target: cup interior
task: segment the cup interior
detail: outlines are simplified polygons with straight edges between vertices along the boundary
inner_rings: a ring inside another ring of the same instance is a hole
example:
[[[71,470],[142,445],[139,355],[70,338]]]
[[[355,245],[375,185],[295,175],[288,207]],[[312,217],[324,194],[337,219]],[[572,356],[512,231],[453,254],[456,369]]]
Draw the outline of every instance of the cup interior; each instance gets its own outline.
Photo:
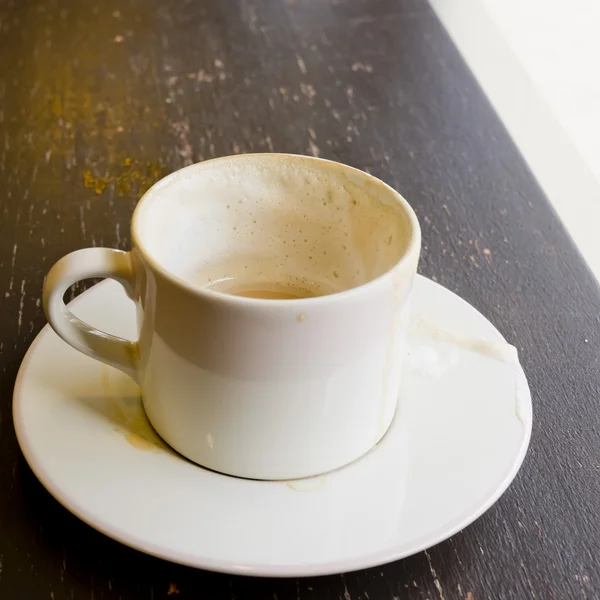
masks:
[[[262,154],[233,156],[192,165],[165,178],[150,189],[139,204],[134,216],[133,231],[135,243],[162,268],[192,285],[225,292],[233,286],[284,286],[299,290],[298,297],[325,295],[347,290],[367,283],[389,271],[407,253],[417,234],[414,214],[398,193],[376,178],[353,168],[325,160],[293,155]]]

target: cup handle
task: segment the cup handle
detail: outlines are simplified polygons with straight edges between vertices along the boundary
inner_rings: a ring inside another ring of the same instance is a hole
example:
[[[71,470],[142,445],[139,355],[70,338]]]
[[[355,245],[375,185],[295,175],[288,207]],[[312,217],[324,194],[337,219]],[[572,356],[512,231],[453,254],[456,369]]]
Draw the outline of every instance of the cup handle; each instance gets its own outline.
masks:
[[[64,302],[64,294],[69,287],[80,280],[97,277],[114,279],[122,285],[129,297],[133,298],[135,277],[130,253],[108,248],[87,248],[70,253],[61,259],[52,267],[45,280],[43,291],[43,305],[46,316],[51,326],[60,337],[74,348],[91,357],[101,361],[122,371],[138,382],[139,347],[137,342],[133,342],[101,331],[84,322],[70,312]]]

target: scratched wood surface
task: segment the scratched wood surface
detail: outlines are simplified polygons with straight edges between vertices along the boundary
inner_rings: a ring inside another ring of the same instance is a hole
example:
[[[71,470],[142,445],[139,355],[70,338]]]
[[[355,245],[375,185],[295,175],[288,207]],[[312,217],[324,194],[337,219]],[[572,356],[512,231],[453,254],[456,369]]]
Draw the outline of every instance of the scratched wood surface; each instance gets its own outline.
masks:
[[[46,0],[0,1],[0,599],[198,599],[392,599],[600,598],[600,544],[599,289],[476,84],[424,0],[274,0],[204,1],[112,0],[85,2]],[[147,557],[98,534],[65,511],[36,481],[17,447],[11,417],[11,394],[18,366],[30,342],[44,324],[39,300],[43,276],[55,259],[76,248],[99,244],[128,249],[130,216],[138,196],[159,177],[191,162],[230,153],[271,150],[319,155],[349,163],[378,175],[407,195],[420,217],[425,237],[420,271],[459,293],[485,313],[519,349],[533,390],[535,421],[530,453],[518,478],[498,503],[473,525],[435,548],[400,562],[343,576],[296,580],[255,580],[210,574]]]

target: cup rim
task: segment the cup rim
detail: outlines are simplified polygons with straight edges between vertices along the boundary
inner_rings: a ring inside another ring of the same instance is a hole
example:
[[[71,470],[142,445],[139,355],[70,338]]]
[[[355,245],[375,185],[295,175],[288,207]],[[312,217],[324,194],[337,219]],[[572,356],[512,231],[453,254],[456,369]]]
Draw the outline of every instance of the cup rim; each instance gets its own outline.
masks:
[[[188,165],[165,176],[155,183],[145,192],[137,203],[133,213],[131,225],[132,245],[149,265],[163,277],[176,286],[198,297],[215,302],[223,302],[250,307],[292,307],[296,310],[300,308],[352,298],[384,283],[419,253],[421,244],[421,228],[414,210],[400,193],[382,180],[364,171],[337,161],[305,155],[288,153],[243,153],[213,158]],[[360,176],[371,180],[382,186],[393,195],[408,217],[411,227],[410,238],[406,249],[398,260],[384,273],[367,282],[342,291],[320,296],[292,299],[271,299],[237,296],[193,285],[183,278],[175,274],[159,263],[141,242],[140,214],[145,200],[160,188],[187,171],[191,171],[218,161],[230,161],[243,159],[248,157],[300,158],[304,160],[325,163],[351,171]]]

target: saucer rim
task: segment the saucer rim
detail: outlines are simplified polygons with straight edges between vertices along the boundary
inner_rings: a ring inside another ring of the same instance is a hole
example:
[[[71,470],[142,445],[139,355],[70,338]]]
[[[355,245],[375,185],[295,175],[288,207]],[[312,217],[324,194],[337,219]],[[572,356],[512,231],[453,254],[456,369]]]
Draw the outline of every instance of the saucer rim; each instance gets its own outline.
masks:
[[[531,391],[526,385],[526,398],[522,399],[526,406],[527,423],[522,423],[524,428],[522,440],[511,466],[498,484],[485,499],[476,502],[476,507],[465,510],[462,517],[458,517],[454,525],[433,536],[418,539],[407,548],[400,550],[389,547],[384,550],[343,560],[312,563],[269,565],[263,563],[241,564],[183,553],[162,548],[132,535],[125,535],[119,530],[88,513],[86,509],[63,494],[50,473],[37,463],[34,452],[29,444],[25,420],[22,413],[21,388],[36,349],[46,335],[54,332],[47,324],[37,335],[27,351],[20,366],[13,390],[13,421],[17,440],[26,461],[37,479],[51,496],[73,515],[95,530],[128,547],[163,560],[190,567],[231,575],[280,578],[322,576],[356,571],[384,565],[411,556],[445,541],[478,519],[504,494],[515,478],[523,463],[530,443],[533,423]],[[440,287],[488,321],[484,315],[464,299],[435,281],[418,274],[417,278],[423,280],[429,285]],[[108,284],[110,280],[104,280],[80,294],[70,304],[75,304],[87,295]],[[517,375],[526,377],[520,362]]]

